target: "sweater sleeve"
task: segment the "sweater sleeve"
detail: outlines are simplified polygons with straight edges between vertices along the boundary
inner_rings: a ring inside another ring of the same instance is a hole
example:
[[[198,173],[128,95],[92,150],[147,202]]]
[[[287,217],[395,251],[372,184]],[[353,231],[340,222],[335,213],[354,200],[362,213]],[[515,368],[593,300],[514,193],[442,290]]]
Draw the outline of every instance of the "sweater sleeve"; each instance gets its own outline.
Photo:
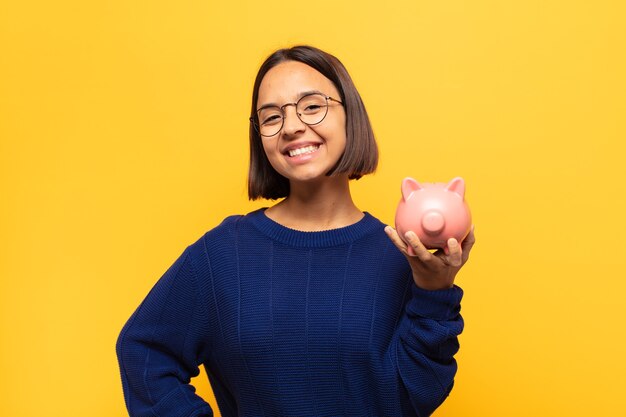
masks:
[[[190,383],[190,378],[199,375],[199,366],[203,361],[206,339],[203,334],[207,316],[199,305],[200,297],[197,281],[190,257],[190,252],[188,247],[183,253],[163,275],[124,326],[117,340],[116,350],[119,363],[126,406],[131,417],[166,417],[183,416],[188,417],[213,416],[212,410],[209,405],[195,393],[195,389]]]
[[[447,290],[430,291],[421,289],[411,283],[411,294],[399,327],[399,336],[393,350],[400,381],[406,390],[413,410],[419,417],[429,416],[448,396],[453,386],[457,365],[453,355],[459,350],[458,335],[463,331],[463,320],[460,314],[460,302],[464,292],[457,286]]]

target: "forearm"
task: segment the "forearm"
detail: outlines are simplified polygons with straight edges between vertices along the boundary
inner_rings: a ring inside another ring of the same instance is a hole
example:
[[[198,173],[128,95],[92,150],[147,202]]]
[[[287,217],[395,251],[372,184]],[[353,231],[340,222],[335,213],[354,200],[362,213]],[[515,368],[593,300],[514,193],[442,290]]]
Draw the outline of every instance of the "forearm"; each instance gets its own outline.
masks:
[[[398,336],[392,349],[392,354],[402,384],[406,390],[412,405],[419,416],[429,415],[445,400],[452,388],[457,367],[454,357],[459,348],[458,336],[463,329],[463,321],[460,315],[460,301],[462,297],[462,290],[456,286],[448,290],[426,291],[413,286],[411,298],[407,304],[405,313],[397,331]]]
[[[195,310],[195,306],[199,297],[192,266],[187,254],[183,254],[161,278],[125,325],[117,341],[116,349],[127,408],[130,416],[212,416],[212,412],[207,403],[195,394],[195,389],[190,383],[190,379],[199,373],[198,365],[202,360],[197,353],[202,351],[198,330],[200,318]]]

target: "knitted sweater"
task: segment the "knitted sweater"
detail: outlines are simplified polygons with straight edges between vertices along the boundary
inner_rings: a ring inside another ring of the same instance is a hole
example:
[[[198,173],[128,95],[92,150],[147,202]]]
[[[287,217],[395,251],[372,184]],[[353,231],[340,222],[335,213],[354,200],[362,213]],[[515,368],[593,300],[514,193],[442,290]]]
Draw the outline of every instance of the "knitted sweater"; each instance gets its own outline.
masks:
[[[442,403],[451,390],[457,366],[453,356],[459,348],[457,338],[464,325],[459,313],[462,290],[456,286],[449,290],[427,291],[414,286],[408,262],[384,233],[384,225],[368,213],[356,224],[328,231],[302,232],[287,228],[269,219],[262,208],[245,216],[231,216],[188,247],[159,280],[123,328],[116,345],[126,405],[131,416],[213,416],[212,410],[190,384],[190,378],[199,375],[199,366],[204,365],[223,417],[247,416],[428,416]]]

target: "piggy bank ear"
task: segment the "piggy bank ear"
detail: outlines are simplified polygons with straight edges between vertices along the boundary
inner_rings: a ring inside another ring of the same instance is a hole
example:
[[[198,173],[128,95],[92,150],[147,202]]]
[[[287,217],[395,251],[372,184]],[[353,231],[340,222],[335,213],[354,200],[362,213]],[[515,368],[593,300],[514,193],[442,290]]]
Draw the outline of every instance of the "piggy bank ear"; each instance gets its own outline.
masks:
[[[413,192],[417,190],[422,189],[421,185],[415,180],[413,178],[407,177],[402,182],[401,190],[403,199],[405,201],[407,201],[410,196]]]
[[[464,200],[465,188],[465,184],[463,178],[459,177],[456,177],[450,181],[446,186],[446,190],[454,192],[461,196]]]

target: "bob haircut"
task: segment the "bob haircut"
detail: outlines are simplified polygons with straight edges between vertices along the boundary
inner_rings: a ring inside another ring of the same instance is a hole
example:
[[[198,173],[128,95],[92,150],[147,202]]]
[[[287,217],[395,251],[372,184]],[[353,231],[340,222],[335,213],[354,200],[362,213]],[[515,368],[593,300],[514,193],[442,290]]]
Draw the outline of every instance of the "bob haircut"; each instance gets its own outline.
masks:
[[[262,138],[255,128],[256,118],[256,108],[261,81],[269,70],[285,61],[298,61],[315,69],[331,81],[338,90],[346,115],[346,148],[336,165],[325,175],[329,176],[347,173],[350,179],[358,179],[365,175],[375,171],[378,161],[378,149],[366,109],[352,80],[343,64],[334,56],[314,47],[304,45],[285,49],[279,49],[269,56],[260,67],[255,80],[252,99],[251,122],[249,128],[250,160],[248,178],[248,193],[250,201],[261,198],[276,199],[289,196],[290,188],[288,179],[276,172],[268,160],[262,145]]]

